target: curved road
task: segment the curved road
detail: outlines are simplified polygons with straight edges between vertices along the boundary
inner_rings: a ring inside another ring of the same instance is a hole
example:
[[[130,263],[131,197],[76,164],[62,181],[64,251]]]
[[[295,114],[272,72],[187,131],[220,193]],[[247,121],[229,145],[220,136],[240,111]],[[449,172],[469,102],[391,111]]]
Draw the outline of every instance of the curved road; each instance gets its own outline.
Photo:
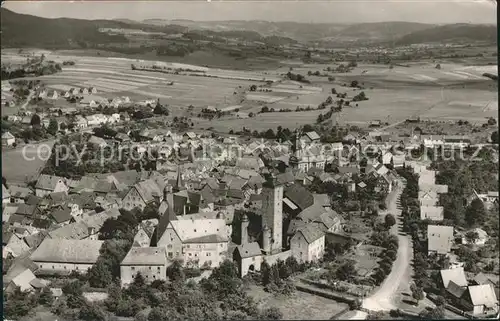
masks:
[[[401,213],[401,209],[398,208],[399,198],[404,187],[404,182],[398,179],[398,185],[388,198],[388,212],[395,215],[397,223],[392,227],[391,232],[398,237],[399,245],[397,253],[397,257],[393,264],[393,268],[391,272],[376,292],[363,300],[363,308],[375,311],[388,311],[392,309],[396,309],[395,302],[396,295],[399,287],[410,282],[409,278],[411,275],[410,265],[412,257],[412,244],[409,235],[400,235],[398,232],[399,226],[402,222]]]

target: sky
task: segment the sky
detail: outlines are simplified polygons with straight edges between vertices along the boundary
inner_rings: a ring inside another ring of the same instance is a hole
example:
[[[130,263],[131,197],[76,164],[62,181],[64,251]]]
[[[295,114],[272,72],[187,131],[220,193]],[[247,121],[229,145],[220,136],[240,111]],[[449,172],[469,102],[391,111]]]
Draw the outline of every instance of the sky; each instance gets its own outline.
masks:
[[[198,1],[194,0],[174,1],[101,1],[97,0],[81,1],[19,1],[14,0],[4,2],[3,6],[15,12],[35,15],[50,18],[65,17],[87,19],[110,19],[125,18],[134,20],[153,19],[186,19],[198,21],[249,20],[286,21],[326,23],[354,23],[392,21],[405,21],[440,24],[455,23],[496,23],[496,1],[488,0],[333,0],[326,1],[304,0],[281,1],[277,0],[258,1],[244,0],[237,1],[219,0]]]

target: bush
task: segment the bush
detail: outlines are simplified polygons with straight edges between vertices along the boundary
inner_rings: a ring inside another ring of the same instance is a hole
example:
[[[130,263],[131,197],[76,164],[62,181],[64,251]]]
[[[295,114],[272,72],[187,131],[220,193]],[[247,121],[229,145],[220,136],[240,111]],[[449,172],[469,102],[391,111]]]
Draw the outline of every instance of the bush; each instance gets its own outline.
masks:
[[[362,305],[362,301],[360,299],[356,299],[349,304],[349,308],[352,310],[358,310]]]
[[[387,214],[384,219],[385,225],[385,226],[390,228],[396,224],[396,220],[393,214]]]

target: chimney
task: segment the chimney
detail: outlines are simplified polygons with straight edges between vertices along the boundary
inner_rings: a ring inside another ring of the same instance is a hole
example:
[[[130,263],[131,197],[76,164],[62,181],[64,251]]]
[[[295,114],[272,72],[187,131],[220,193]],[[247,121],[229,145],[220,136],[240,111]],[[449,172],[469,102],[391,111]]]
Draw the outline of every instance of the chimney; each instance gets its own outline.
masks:
[[[246,214],[244,214],[242,218],[241,227],[241,236],[240,245],[244,245],[244,244],[248,243],[248,232],[249,222],[248,218]]]

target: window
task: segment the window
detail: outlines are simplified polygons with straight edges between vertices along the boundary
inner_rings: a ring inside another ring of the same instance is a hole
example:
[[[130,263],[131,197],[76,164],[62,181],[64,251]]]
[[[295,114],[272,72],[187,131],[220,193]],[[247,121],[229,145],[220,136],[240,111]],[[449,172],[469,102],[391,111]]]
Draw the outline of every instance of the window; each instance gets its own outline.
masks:
[[[67,269],[66,265],[65,267],[64,265],[64,269]]]
[[[133,272],[135,269],[135,267],[132,266],[131,269]]]
[[[199,254],[195,253],[195,257],[199,256],[197,255]]]
[[[191,245],[186,245],[186,249],[187,247],[189,250],[190,246]]]
[[[173,255],[173,252],[168,252],[168,256],[170,259]]]
[[[212,253],[208,252],[206,254],[207,257],[211,256],[211,254]]]
[[[56,267],[52,266],[52,270],[53,269]]]
[[[168,249],[169,247],[169,249],[173,247],[172,244],[168,244],[167,247]]]
[[[194,229],[194,232],[196,232],[196,229]]]
[[[157,269],[159,272],[161,268],[159,267],[157,267]]]
[[[192,253],[188,253],[188,256],[192,256]]]
[[[152,269],[150,265],[149,268],[150,271]]]
[[[77,265],[76,268],[77,271],[79,269]]]
[[[176,256],[179,256],[179,252],[176,252]]]
[[[40,264],[40,266],[38,267],[42,268],[44,267]]]

